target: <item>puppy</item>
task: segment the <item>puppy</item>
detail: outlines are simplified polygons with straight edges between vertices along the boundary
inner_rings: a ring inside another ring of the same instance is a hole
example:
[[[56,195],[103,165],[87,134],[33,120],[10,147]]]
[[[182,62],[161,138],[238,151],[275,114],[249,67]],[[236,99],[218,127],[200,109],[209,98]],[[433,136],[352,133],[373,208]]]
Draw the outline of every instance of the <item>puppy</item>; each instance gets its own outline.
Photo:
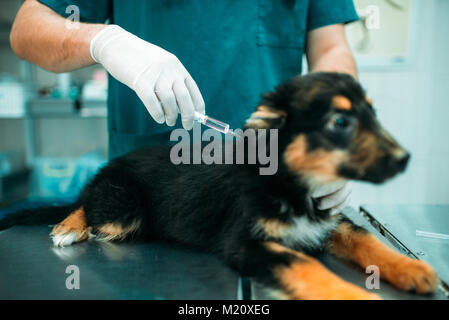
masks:
[[[246,122],[245,128],[278,130],[279,167],[275,175],[259,175],[259,164],[225,165],[175,165],[171,163],[168,148],[142,149],[110,161],[84,189],[76,203],[67,207],[42,210],[40,215],[23,212],[6,217],[0,224],[3,228],[17,224],[57,223],[51,234],[55,246],[65,246],[94,237],[104,240],[121,240],[133,238],[163,240],[195,248],[215,254],[240,273],[272,288],[276,297],[286,299],[378,299],[379,297],[343,280],[328,270],[312,256],[315,252],[325,250],[336,256],[353,262],[364,268],[370,265],[378,265],[381,277],[402,290],[414,290],[421,294],[433,292],[438,279],[432,268],[422,261],[413,260],[390,249],[368,232],[340,215],[331,216],[329,211],[318,211],[309,194],[313,189],[324,184],[340,183],[350,179],[380,183],[392,177],[406,168],[410,156],[379,124],[370,101],[361,87],[351,76],[337,73],[315,73],[296,77],[264,96],[261,104]]]

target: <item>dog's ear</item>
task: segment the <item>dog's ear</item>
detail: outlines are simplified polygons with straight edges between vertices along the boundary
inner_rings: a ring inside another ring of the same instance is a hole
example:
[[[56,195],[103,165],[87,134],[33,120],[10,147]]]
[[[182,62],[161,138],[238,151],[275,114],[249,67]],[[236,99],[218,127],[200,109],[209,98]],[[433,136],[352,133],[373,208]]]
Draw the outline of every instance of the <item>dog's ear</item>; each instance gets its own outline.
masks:
[[[256,110],[250,117],[246,122],[244,128],[246,129],[250,128],[255,129],[271,129],[280,128],[284,125],[287,115],[285,111],[272,108],[265,105],[260,105]]]

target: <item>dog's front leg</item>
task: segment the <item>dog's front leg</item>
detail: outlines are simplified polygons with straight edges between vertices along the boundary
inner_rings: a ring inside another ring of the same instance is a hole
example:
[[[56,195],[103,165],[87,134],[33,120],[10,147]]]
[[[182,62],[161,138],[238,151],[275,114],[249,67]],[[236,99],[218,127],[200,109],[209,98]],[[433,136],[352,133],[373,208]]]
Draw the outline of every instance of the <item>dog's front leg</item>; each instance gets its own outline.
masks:
[[[434,292],[438,279],[434,270],[426,263],[422,261],[412,259],[391,249],[370,233],[364,229],[355,225],[351,221],[344,219],[340,224],[338,228],[332,235],[328,244],[329,251],[338,257],[352,261],[365,268],[371,265],[376,265],[379,269],[381,278],[385,279],[401,290],[408,291],[415,291],[421,294]]]
[[[254,242],[236,250],[229,254],[228,258],[228,262],[235,266],[243,275],[252,277],[257,281],[269,287],[272,291],[274,297],[285,299],[324,300],[324,299],[337,300],[364,300],[379,299],[379,297],[343,280],[325,268],[319,261],[303,253],[289,249],[275,242],[260,242],[254,241]]]

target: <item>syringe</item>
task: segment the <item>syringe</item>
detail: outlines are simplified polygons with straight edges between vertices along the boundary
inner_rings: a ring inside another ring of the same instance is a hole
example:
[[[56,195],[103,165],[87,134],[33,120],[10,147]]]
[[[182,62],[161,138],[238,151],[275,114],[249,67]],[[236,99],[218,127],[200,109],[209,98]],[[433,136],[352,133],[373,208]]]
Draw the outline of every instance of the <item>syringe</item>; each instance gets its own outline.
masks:
[[[230,125],[210,117],[204,114],[199,113],[195,111],[195,121],[196,121],[208,127],[223,133],[226,134],[232,134],[234,135],[232,131],[230,131]]]

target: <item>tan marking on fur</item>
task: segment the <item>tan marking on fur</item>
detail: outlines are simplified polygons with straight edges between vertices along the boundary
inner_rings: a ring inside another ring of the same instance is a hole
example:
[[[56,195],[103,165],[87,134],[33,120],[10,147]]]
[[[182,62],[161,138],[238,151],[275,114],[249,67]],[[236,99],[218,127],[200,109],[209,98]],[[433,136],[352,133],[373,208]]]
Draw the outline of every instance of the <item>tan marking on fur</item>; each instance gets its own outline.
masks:
[[[351,110],[352,106],[352,104],[350,100],[347,97],[340,95],[333,97],[332,104],[334,108],[335,106],[335,108],[348,111]]]
[[[105,241],[114,240],[123,240],[129,235],[135,232],[139,229],[140,225],[140,221],[136,221],[125,227],[119,224],[109,223],[102,226],[97,229],[98,235],[100,240],[107,240]]]
[[[315,300],[364,300],[379,299],[379,297],[343,280],[325,268],[320,262],[313,258],[304,254],[284,247],[276,243],[269,242],[265,246],[274,253],[288,253],[298,257],[298,261],[294,261],[288,266],[279,266],[274,269],[275,276],[281,284],[285,291],[283,297],[290,299]]]
[[[372,99],[368,97],[365,98],[365,99],[368,104],[372,105],[373,103]]]
[[[378,139],[373,133],[364,131],[365,132],[358,133],[356,137],[354,142],[355,148],[355,152],[351,153],[350,160],[350,164],[356,168],[360,174],[364,174],[365,170],[369,167],[373,165],[377,160],[385,154],[384,151],[380,150],[378,146]]]
[[[375,265],[379,267],[381,277],[391,283],[398,288],[406,291],[414,289],[419,293],[428,293],[434,291],[438,280],[436,273],[429,265],[422,261],[412,259],[393,250],[383,243],[373,235],[368,233],[354,231],[349,224],[343,223],[333,235],[329,244],[329,248],[333,254],[339,257],[353,261],[365,268],[370,265]]]
[[[290,169],[297,170],[300,165],[305,159],[307,155],[307,143],[306,139],[304,135],[298,135],[294,140],[287,148],[284,154],[284,159],[286,163]]]
[[[286,247],[278,243],[274,242],[266,242],[266,247],[271,251],[277,253],[289,253],[295,255],[300,258],[304,258],[305,256],[305,255],[299,252],[292,249]]]
[[[382,128],[380,132],[381,132],[382,143],[380,143],[380,145],[391,153],[395,158],[399,159],[403,158],[406,154],[407,153],[397,142],[387,131]]]
[[[267,219],[269,218],[260,218],[257,222],[259,227],[269,236],[275,238],[281,238],[285,236],[287,232],[290,227],[290,225],[278,219],[273,218]]]
[[[250,117],[246,122],[246,127],[255,128],[259,128],[261,129],[270,127],[270,120],[282,118],[288,116],[285,112],[281,110],[277,110],[264,105],[260,105],[257,109]]]
[[[117,225],[110,223],[108,223],[98,228],[98,230],[100,233],[112,236],[117,236],[123,233],[124,230],[122,226],[121,225]]]
[[[83,207],[81,207],[74,211],[66,218],[60,223],[54,226],[53,231],[52,229],[51,235],[54,236],[65,234],[68,234],[74,231],[77,235],[77,241],[81,241],[85,240],[89,238],[89,229],[87,225],[85,217],[85,213]]]
[[[256,112],[252,114],[262,118],[275,119],[281,117],[285,117],[286,115],[286,113],[284,111],[276,110],[272,108],[268,107],[264,105],[262,105],[258,107]]]
[[[284,160],[291,171],[305,175],[326,177],[327,182],[338,178],[337,171],[339,164],[346,160],[347,156],[345,152],[339,150],[329,151],[322,149],[318,149],[311,152],[307,152],[307,143],[304,135],[299,135],[286,149],[284,156]]]
[[[400,159],[404,157],[405,157],[406,153],[406,151],[404,149],[400,148],[396,148],[392,150],[392,154],[395,158]]]
[[[248,119],[246,122],[246,127],[252,128],[256,128],[261,129],[270,127],[269,126],[269,122],[266,121],[262,119]]]
[[[382,137],[393,146],[395,147],[399,145],[398,144],[393,138],[386,130],[382,128],[380,132],[381,132]]]

